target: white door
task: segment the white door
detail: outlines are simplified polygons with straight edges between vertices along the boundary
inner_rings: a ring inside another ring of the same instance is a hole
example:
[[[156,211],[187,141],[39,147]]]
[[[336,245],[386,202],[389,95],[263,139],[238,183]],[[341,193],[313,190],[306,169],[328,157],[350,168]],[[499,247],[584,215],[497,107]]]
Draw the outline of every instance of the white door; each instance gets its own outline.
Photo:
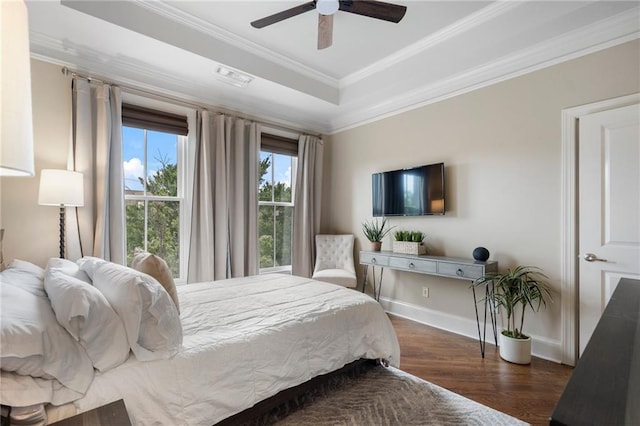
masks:
[[[579,118],[579,254],[579,352],[582,353],[604,309],[620,278],[626,277],[640,279],[640,104],[628,106],[592,114]]]

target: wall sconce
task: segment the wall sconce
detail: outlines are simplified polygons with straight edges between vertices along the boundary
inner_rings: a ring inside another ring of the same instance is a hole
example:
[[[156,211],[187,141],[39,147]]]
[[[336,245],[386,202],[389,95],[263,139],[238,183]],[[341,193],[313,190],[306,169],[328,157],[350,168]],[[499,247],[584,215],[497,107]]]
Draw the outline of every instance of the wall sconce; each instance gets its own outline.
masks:
[[[55,205],[60,207],[60,258],[65,258],[65,207],[79,207],[84,205],[84,196],[83,175],[79,172],[64,170],[43,169],[41,172],[38,201],[39,205]]]
[[[34,162],[33,133],[31,85],[28,21],[28,13],[26,4],[22,1],[0,1],[1,41],[2,56],[0,77],[1,91],[0,176],[35,176]]]

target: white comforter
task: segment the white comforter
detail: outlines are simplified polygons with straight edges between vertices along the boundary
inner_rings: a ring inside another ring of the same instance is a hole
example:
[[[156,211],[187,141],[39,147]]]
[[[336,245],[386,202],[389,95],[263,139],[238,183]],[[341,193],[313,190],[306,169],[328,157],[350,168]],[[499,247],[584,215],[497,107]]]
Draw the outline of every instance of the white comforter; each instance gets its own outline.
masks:
[[[184,339],[181,351],[173,359],[147,362],[139,362],[132,356],[122,365],[104,374],[97,374],[86,395],[73,403],[75,412],[82,412],[123,397],[133,424],[211,425],[285,389],[302,383],[315,376],[335,370],[359,358],[386,359],[394,366],[399,366],[399,346],[392,325],[378,303],[368,296],[346,288],[298,277],[274,274],[181,286],[179,292]],[[69,410],[51,411],[49,421],[56,420],[60,413]]]

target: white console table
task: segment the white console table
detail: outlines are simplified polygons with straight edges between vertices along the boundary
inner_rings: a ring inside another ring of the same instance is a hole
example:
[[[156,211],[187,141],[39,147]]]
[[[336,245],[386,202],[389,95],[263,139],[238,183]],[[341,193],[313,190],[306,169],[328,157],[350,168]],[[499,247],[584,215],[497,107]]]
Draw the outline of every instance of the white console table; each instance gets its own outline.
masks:
[[[377,266],[381,268],[379,280],[376,285],[375,268],[372,271],[373,275],[374,299],[379,300],[384,268],[465,280],[472,282],[490,272],[497,272],[499,264],[495,261],[488,261],[484,262],[467,259],[447,257],[422,255],[410,255],[385,251],[360,251],[359,258],[359,263],[364,265],[364,275],[362,287],[362,292],[365,291],[369,266]],[[484,333],[481,332],[475,287],[471,286],[473,297],[481,354],[483,358],[485,349],[487,312],[488,311],[496,345],[497,347],[497,331],[495,307],[489,302],[486,296],[492,289],[489,284],[485,289],[484,310]]]

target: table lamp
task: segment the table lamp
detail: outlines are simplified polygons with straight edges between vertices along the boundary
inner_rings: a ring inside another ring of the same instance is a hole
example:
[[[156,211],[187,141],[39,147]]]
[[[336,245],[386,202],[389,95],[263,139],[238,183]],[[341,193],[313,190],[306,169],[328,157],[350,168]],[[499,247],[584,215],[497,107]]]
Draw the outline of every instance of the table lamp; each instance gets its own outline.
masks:
[[[60,258],[65,258],[65,208],[83,206],[84,202],[83,175],[78,172],[66,170],[43,169],[41,172],[38,201],[39,205],[55,205],[60,207],[60,220],[59,224],[60,240]]]

